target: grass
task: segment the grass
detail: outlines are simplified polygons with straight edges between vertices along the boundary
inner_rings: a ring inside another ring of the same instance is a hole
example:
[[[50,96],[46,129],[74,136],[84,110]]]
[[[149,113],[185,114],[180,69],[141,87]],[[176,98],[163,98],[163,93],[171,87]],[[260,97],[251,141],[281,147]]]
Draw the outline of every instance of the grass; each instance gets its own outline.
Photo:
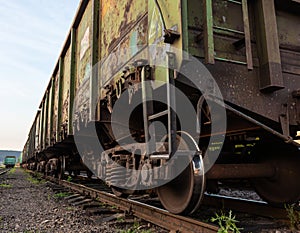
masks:
[[[38,179],[31,176],[28,176],[27,180],[31,183],[37,185],[44,183],[46,182],[43,180]]]
[[[66,210],[69,211],[74,211],[76,209],[73,207],[67,207]]]
[[[11,184],[7,184],[3,183],[4,184],[0,184],[0,187],[7,188],[12,188],[12,185]]]
[[[61,193],[56,193],[54,196],[55,199],[59,199],[70,196],[70,193],[66,192],[59,192]]]
[[[8,173],[8,174],[12,174],[15,173],[16,169],[16,167],[15,167],[11,169],[10,170]]]
[[[216,222],[218,224],[219,228],[218,233],[227,233],[231,232],[236,233],[240,233],[240,230],[242,230],[242,228],[239,228],[235,225],[240,221],[237,221],[235,216],[232,215],[232,211],[230,209],[228,216],[222,211],[221,210],[221,214],[217,214],[216,212],[216,216],[211,218],[211,222],[215,223]]]
[[[67,179],[68,182],[72,182],[72,176],[68,176]]]
[[[300,211],[295,210],[295,204],[290,205],[290,204],[284,206],[287,212],[287,214],[289,221],[289,227],[292,232],[297,231],[300,229]]]
[[[153,231],[149,230],[145,230],[141,229],[142,227],[138,222],[134,222],[133,226],[128,229],[123,230],[125,229],[119,231],[119,233],[150,233]]]

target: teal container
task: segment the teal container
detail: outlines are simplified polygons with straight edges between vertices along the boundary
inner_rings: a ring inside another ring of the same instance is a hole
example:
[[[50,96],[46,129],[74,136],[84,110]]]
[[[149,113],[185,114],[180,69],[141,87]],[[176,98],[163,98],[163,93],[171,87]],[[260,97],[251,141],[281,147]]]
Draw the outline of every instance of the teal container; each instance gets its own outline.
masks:
[[[14,156],[6,156],[4,160],[4,164],[6,168],[14,167],[16,163],[16,157]]]

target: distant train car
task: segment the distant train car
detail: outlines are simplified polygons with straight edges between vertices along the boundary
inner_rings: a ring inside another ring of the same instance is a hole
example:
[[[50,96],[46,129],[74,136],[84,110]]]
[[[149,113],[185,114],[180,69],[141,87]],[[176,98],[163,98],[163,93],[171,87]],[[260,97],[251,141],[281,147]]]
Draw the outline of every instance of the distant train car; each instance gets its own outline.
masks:
[[[15,167],[17,161],[15,156],[6,156],[4,160],[4,164],[6,168],[11,168]]]
[[[174,213],[190,214],[197,210],[205,191],[218,193],[220,184],[233,180],[248,181],[262,198],[271,204],[295,203],[300,200],[300,152],[299,148],[300,122],[300,0],[117,0],[106,1],[94,0],[82,0],[43,97],[23,151],[23,161],[24,167],[61,177],[67,172],[73,175],[85,170],[91,176],[90,169],[97,171],[97,176],[104,179],[116,195],[125,196],[133,193],[138,185],[155,192],[166,209]],[[175,166],[165,166],[172,158],[176,151],[180,151],[183,160],[193,157],[186,169],[172,182],[164,183],[176,170]],[[185,129],[176,110],[182,110],[184,117],[192,116],[193,111],[197,113],[194,119],[190,119],[191,129]],[[213,77],[223,98],[223,104],[214,94],[218,92],[207,73]],[[90,144],[96,139],[102,144],[104,154]],[[218,127],[214,130],[213,122],[226,122],[226,128]],[[211,168],[207,165],[216,158],[212,155],[217,151],[220,155]],[[198,90],[196,84],[207,83],[206,89]],[[150,81],[161,81],[160,85],[146,85]],[[74,143],[77,135],[82,135],[81,143]],[[184,98],[172,91],[172,86],[182,94]],[[187,78],[190,73],[194,78],[194,84]],[[180,104],[185,97],[189,104]],[[182,147],[177,147],[180,141],[185,142]],[[93,69],[100,64],[103,70]],[[90,166],[84,165],[85,161],[90,161]],[[124,173],[119,167],[128,168]],[[95,134],[89,133],[94,126]],[[125,115],[130,108],[131,114]],[[192,110],[186,110],[190,104]],[[215,144],[209,144],[212,138]],[[84,149],[79,152],[78,146]],[[162,65],[156,63],[160,59]],[[221,139],[225,139],[222,146]],[[222,107],[225,112],[222,116]]]

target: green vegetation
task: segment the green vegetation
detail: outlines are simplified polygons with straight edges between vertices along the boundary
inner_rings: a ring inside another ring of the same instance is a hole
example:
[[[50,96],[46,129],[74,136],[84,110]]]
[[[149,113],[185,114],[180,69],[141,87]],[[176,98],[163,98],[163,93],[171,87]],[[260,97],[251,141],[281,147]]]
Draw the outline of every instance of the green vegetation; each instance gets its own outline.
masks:
[[[124,217],[118,217],[117,220],[119,222],[124,222],[125,221]]]
[[[73,207],[67,207],[66,210],[69,211],[74,211],[76,209]]]
[[[123,233],[151,233],[151,230],[144,230],[140,229],[142,228],[138,222],[134,222],[133,226],[128,229],[124,230],[121,230],[118,232]]]
[[[45,183],[45,181],[41,179],[30,176],[28,176],[27,180],[31,183],[37,185],[44,183]]]
[[[54,196],[55,199],[59,199],[70,196],[70,193],[66,192],[59,192],[61,193],[56,193]]]
[[[16,169],[16,167],[13,168],[7,173],[11,174],[15,173]]]
[[[300,229],[300,211],[296,210],[295,209],[295,204],[289,204],[284,206],[287,212],[287,215],[289,219],[289,225],[290,229],[292,232],[297,231]]]
[[[0,187],[7,188],[12,188],[12,185],[10,184],[2,183],[4,184],[0,184]]]
[[[211,222],[215,223],[216,222],[218,224],[219,228],[218,233],[227,233],[231,232],[236,233],[240,233],[240,230],[242,230],[242,228],[239,228],[235,225],[240,221],[237,221],[235,216],[232,216],[232,212],[231,209],[228,216],[226,216],[226,214],[221,211],[221,214],[217,214],[216,212],[216,217],[212,217],[211,220]]]
[[[72,176],[69,175],[67,178],[67,180],[68,182],[72,182]]]

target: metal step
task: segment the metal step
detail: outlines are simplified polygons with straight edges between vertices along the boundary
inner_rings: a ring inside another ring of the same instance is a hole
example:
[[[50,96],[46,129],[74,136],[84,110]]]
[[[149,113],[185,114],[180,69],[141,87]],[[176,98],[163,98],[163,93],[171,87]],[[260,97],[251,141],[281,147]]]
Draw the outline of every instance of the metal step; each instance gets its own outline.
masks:
[[[170,111],[166,110],[165,111],[159,112],[159,113],[148,116],[149,121],[159,118],[163,116],[168,115],[168,112]]]

